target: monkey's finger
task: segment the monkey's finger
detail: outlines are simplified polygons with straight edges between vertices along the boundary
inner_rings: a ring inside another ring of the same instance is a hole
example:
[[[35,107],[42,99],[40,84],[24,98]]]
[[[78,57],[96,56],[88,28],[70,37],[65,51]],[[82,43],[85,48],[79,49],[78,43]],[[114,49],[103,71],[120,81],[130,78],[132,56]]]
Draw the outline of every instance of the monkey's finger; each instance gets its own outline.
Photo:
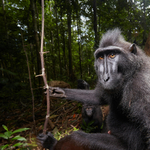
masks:
[[[62,94],[65,95],[65,94],[64,90],[63,90],[59,88],[55,89],[54,88],[53,92],[58,94]]]
[[[50,97],[63,98],[67,97],[66,96],[65,94],[60,94],[54,93],[50,95]]]
[[[61,88],[57,87],[51,87],[49,88],[50,94],[56,94],[54,93],[60,94],[64,94],[65,95],[64,89],[63,91]]]

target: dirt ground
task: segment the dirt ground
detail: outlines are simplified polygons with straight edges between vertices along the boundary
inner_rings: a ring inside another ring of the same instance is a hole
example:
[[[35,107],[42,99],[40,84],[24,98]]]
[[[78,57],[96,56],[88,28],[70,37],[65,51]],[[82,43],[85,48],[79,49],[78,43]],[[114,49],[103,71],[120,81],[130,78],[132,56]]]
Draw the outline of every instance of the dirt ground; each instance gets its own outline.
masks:
[[[35,117],[35,124],[34,126],[33,119],[33,110],[32,103],[27,105],[20,104],[20,107],[7,109],[8,110],[1,109],[0,114],[1,114],[0,121],[0,133],[4,133],[5,131],[1,125],[5,125],[9,128],[8,129],[13,131],[20,128],[29,128],[31,129],[20,133],[19,135],[24,137],[27,139],[27,143],[31,143],[30,149],[38,149],[42,150],[42,148],[36,145],[37,141],[36,140],[36,136],[41,132],[42,132],[46,114],[46,104],[42,104],[42,101],[41,104],[39,104],[35,103],[35,107],[34,111]],[[51,99],[50,106],[50,118],[47,127],[47,131],[49,131],[53,133],[58,140],[62,137],[72,132],[75,128],[79,128],[80,130],[80,125],[82,118],[81,111],[82,105],[78,103],[70,101],[54,99]],[[3,145],[7,144],[8,141],[1,138],[0,139],[0,146]]]

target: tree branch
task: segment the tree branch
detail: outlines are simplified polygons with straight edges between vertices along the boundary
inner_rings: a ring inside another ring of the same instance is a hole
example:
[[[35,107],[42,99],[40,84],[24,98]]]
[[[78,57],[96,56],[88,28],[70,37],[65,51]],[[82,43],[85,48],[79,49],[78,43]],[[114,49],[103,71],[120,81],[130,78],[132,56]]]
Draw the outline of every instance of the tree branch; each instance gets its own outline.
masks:
[[[49,86],[48,86],[45,72],[44,63],[44,59],[43,54],[46,52],[43,52],[43,45],[44,31],[44,0],[41,0],[42,8],[42,23],[41,38],[41,52],[40,50],[41,62],[42,74],[44,83],[45,85],[47,96],[47,113],[44,125],[43,133],[45,134],[46,133],[46,129],[48,121],[50,114],[49,115],[50,109],[50,103],[49,90]]]

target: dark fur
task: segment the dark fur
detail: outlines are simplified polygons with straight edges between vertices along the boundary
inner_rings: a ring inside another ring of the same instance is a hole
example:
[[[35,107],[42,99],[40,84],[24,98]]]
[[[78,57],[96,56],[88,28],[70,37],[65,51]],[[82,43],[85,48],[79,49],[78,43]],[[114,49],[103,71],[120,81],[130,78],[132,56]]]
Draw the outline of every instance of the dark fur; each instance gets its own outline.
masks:
[[[102,116],[102,112],[99,105],[91,105],[84,103],[82,106],[82,120],[83,118],[81,128],[83,131],[88,131],[86,130],[85,129],[86,127],[90,127],[90,130],[89,128],[88,132],[92,133],[101,132],[102,130],[101,128],[103,123],[102,120],[103,119]],[[89,89],[89,84],[85,81],[81,79],[78,79],[77,84],[78,82],[77,87],[79,89]],[[91,108],[91,113],[89,116],[88,112],[90,111],[89,108],[90,110]]]
[[[126,42],[120,34],[120,30],[116,29],[105,33],[100,43],[100,47],[95,53],[95,68],[99,79],[100,75],[98,72],[98,64],[96,55],[106,47],[111,46],[115,46],[120,47],[120,59],[118,63],[118,71],[122,72],[122,77],[119,83],[117,83],[117,86],[113,84],[116,81],[112,81],[112,86],[110,83],[110,89],[103,88],[101,81],[99,80],[95,89],[96,90],[82,90],[68,89],[64,89],[66,95],[68,99],[79,101],[84,103],[99,104],[101,105],[108,104],[110,105],[110,111],[108,117],[108,125],[111,135],[98,133],[99,134],[90,134],[79,131],[75,132],[59,141],[54,148],[54,150],[74,150],[80,148],[80,150],[150,150],[150,62],[149,58],[145,55],[141,49],[137,47],[137,51],[136,54],[129,52],[129,50],[131,43]],[[62,147],[68,146],[66,145],[70,145],[66,149]]]
[[[101,132],[102,129],[101,129],[103,121],[102,118],[103,118],[101,109],[99,105],[92,105],[84,104],[82,107],[82,117],[83,121],[81,126],[83,127],[83,126],[85,127],[85,123],[87,127],[90,123],[91,130],[88,132],[93,133]],[[87,109],[91,109],[91,111],[92,111],[90,115],[86,112],[90,110]],[[82,128],[82,129],[83,130],[84,128]]]
[[[85,81],[81,79],[78,79],[77,82],[77,89],[89,89],[89,84]]]

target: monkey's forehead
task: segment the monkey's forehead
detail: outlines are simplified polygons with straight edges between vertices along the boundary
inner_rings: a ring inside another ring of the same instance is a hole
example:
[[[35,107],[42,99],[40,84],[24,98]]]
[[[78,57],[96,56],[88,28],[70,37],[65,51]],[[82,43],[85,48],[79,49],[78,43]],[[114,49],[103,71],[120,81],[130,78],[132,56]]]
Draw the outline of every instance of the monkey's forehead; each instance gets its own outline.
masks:
[[[105,47],[101,48],[101,47],[97,49],[94,53],[94,55],[96,55],[100,52],[108,50],[121,50],[122,52],[123,48],[116,46],[107,46],[109,47]]]

